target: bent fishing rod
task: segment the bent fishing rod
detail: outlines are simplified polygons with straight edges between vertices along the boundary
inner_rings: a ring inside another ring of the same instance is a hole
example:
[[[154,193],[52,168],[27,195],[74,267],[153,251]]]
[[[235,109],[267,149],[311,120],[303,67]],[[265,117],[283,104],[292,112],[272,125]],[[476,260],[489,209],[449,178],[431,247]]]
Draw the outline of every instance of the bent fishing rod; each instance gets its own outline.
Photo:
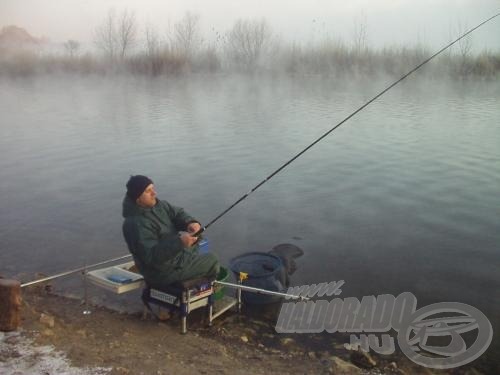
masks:
[[[497,13],[463,34],[456,39],[445,46],[419,64],[393,83],[388,86],[353,112],[346,117],[307,146],[290,159],[283,164],[263,180],[226,209],[219,214],[206,225],[193,235],[198,236],[245,199],[255,191],[297,159],[334,131],[383,95],[395,86],[426,64],[446,50],[482,26],[500,15],[500,13]]]
[[[416,66],[377,94],[354,111],[303,149],[294,156],[279,167],[231,205],[219,214],[207,224],[201,227],[202,228],[192,235],[198,237],[212,225],[216,222],[268,181],[313,147],[318,143],[360,112],[409,76],[432,60],[446,50],[484,25],[500,15],[498,12],[461,35],[457,38],[443,47],[439,50]],[[22,284],[21,287],[23,287],[50,280],[77,272],[86,272],[87,269],[115,261],[131,257],[133,255],[129,254],[119,257],[104,261],[52,276]]]

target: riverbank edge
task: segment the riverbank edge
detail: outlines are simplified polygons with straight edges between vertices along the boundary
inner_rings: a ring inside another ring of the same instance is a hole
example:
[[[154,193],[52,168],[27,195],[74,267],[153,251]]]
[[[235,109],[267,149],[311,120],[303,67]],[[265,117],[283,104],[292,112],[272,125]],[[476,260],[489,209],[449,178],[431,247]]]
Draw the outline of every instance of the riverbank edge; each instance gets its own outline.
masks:
[[[324,342],[314,344],[314,336],[301,340],[291,335],[276,334],[272,324],[242,314],[230,313],[215,321],[212,327],[205,326],[194,312],[186,335],[179,334],[179,318],[173,317],[167,321],[159,321],[151,317],[144,317],[139,314],[121,313],[105,307],[91,306],[90,314],[83,313],[86,308],[79,300],[53,294],[40,289],[32,289],[23,293],[22,316],[22,325],[18,333],[3,335],[0,341],[0,359],[8,370],[7,374],[28,374],[26,365],[21,373],[15,367],[13,359],[18,359],[20,339],[27,340],[34,347],[54,347],[54,356],[65,355],[73,369],[66,372],[86,374],[100,374],[105,373],[114,375],[135,374],[191,374],[195,373],[208,374],[264,374],[275,373],[308,374],[441,374],[478,375],[483,374],[473,367],[465,367],[448,371],[435,371],[414,364],[400,354],[386,356],[364,355],[346,350],[341,342],[332,342],[326,351]],[[37,358],[27,358],[26,361],[36,363]]]

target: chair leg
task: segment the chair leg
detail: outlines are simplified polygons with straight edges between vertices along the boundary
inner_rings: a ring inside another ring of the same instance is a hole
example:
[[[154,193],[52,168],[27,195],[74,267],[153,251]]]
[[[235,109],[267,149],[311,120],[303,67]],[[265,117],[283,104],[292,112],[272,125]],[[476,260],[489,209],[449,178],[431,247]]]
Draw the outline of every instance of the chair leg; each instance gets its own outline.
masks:
[[[180,309],[181,307],[181,333],[183,334],[187,333],[187,318],[190,300],[189,295],[189,290],[184,290],[182,294]]]
[[[237,309],[238,313],[241,313],[242,307],[242,293],[241,288],[238,288],[237,291]],[[242,283],[241,279],[240,281],[239,279],[238,284],[241,285]]]
[[[181,321],[181,332],[182,334],[186,334],[187,332],[187,318],[186,316],[182,316]]]
[[[208,323],[209,326],[212,326],[213,316],[213,307],[214,301],[213,294],[211,294],[208,298],[208,318],[209,322]]]

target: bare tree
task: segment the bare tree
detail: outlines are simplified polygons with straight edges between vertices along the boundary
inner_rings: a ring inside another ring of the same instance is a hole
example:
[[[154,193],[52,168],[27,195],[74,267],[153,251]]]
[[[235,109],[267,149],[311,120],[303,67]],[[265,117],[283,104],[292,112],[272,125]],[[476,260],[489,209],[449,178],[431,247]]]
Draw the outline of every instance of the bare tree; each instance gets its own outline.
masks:
[[[472,39],[470,36],[466,36],[466,37],[459,40],[457,45],[458,49],[458,53],[454,48],[453,51],[454,56],[452,53],[452,48],[447,53],[449,61],[454,73],[460,76],[464,76],[470,73],[470,56],[472,48]],[[449,32],[449,37],[450,41],[454,40],[457,36],[465,33],[467,26],[458,21],[456,28],[450,25]]]
[[[149,72],[154,75],[160,74],[162,70],[163,65],[163,61],[161,57],[161,42],[157,29],[150,25],[147,25],[144,31],[146,56],[146,60],[148,65]]]
[[[147,25],[144,31],[145,42],[146,54],[150,57],[158,55],[160,50],[160,40],[159,35],[157,31],[153,26],[149,25]]]
[[[272,34],[268,23],[264,20],[246,20],[240,19],[235,22],[232,28],[227,34],[227,52],[232,60],[236,65],[240,65],[250,70],[255,68],[266,49],[270,44]]]
[[[69,39],[71,40],[66,41],[63,45],[67,52],[70,58],[72,58],[76,56],[80,47],[80,43],[78,41]]]
[[[472,39],[470,35],[469,35],[464,38],[460,39],[458,43],[460,52],[460,54],[463,63],[467,60],[470,55],[472,47]],[[467,25],[463,25],[459,23],[457,28],[458,30],[458,34],[461,35],[465,33],[467,28]]]
[[[121,59],[124,59],[127,52],[135,44],[136,38],[137,30],[135,18],[135,13],[124,10],[121,14],[118,22],[117,31],[118,35],[117,36],[120,54]]]
[[[353,39],[353,49],[355,53],[360,53],[365,51],[367,47],[367,22],[365,14],[361,14],[360,17],[354,20]]]
[[[202,39],[200,35],[199,22],[199,15],[188,12],[184,16],[182,20],[174,25],[174,46],[180,53],[189,58],[193,56],[198,50],[202,43]]]
[[[97,47],[102,50],[106,57],[110,60],[115,60],[118,49],[118,41],[116,27],[116,15],[114,10],[110,9],[104,21],[101,25],[96,28],[94,35],[94,41]]]
[[[108,59],[113,61],[118,57],[123,60],[131,47],[135,44],[137,31],[135,18],[135,14],[126,10],[123,11],[118,18],[114,9],[110,9],[103,23],[97,27],[94,37],[94,41],[97,47],[102,50]]]

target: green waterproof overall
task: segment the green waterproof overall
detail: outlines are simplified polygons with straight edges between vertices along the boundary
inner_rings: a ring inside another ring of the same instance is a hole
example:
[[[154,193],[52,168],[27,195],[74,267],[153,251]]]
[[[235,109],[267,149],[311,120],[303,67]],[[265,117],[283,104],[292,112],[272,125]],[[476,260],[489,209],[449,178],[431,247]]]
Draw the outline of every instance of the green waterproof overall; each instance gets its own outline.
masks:
[[[140,272],[149,286],[160,289],[175,282],[204,277],[216,278],[219,268],[218,260],[212,253],[200,254],[197,244],[190,248],[184,248],[178,234],[179,231],[185,231],[189,223],[198,222],[181,208],[171,205],[167,202],[158,200],[155,206],[151,208],[140,207],[126,195],[123,201],[123,213],[124,220],[122,229],[128,247]]]

